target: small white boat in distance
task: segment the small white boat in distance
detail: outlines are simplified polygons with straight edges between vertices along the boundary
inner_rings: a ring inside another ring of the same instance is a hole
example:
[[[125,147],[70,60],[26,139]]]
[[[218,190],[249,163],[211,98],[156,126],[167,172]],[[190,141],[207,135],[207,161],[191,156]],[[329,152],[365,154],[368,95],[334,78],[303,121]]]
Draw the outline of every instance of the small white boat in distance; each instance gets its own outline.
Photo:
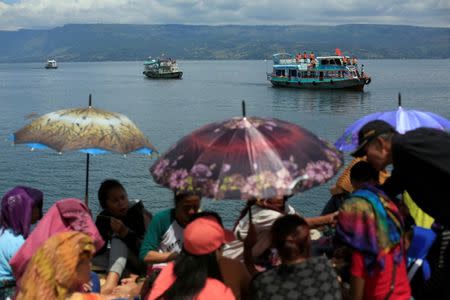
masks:
[[[47,69],[57,69],[58,67],[57,62],[53,59],[48,59],[46,64],[45,67]]]

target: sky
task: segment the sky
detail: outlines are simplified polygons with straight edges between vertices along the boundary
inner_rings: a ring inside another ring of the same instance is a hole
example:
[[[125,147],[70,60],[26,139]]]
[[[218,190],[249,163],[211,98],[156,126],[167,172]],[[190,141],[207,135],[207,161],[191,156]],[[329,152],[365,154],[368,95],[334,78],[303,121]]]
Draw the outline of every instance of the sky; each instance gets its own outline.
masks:
[[[440,27],[450,27],[450,0],[291,0],[134,0],[0,0],[0,30],[16,30],[22,28],[50,28],[66,24],[81,23],[165,24],[193,24],[216,25],[229,24],[252,25],[290,25],[294,24],[317,25],[332,25],[361,23],[368,24],[395,24]]]

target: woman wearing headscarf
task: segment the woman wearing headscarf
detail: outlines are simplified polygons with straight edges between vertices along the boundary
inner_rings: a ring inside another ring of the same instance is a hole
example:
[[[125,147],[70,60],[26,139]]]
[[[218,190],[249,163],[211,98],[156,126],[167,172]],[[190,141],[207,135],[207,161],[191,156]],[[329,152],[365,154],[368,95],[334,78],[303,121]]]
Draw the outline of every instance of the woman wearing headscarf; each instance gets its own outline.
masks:
[[[411,293],[406,271],[405,255],[402,241],[403,229],[403,219],[395,203],[382,191],[372,185],[364,185],[353,193],[344,203],[339,211],[336,233],[340,241],[352,249],[350,272],[351,276],[350,283],[350,292],[352,300],[366,299],[371,300],[382,300],[386,299],[409,300]],[[362,165],[370,166],[368,162],[360,161],[352,169]]]
[[[55,234],[47,240],[37,251],[33,256],[25,271],[22,279],[22,283],[17,295],[17,300],[23,300],[46,299],[50,300],[81,299],[103,299],[98,295],[83,295],[79,296],[75,293],[85,284],[89,282],[90,276],[91,259],[95,251],[95,247],[92,238],[83,233],[72,231]]]
[[[17,286],[21,285],[20,279],[23,274],[30,259],[41,245],[50,237],[58,233],[69,231],[78,231],[88,234],[93,240],[94,245],[97,250],[103,246],[104,242],[94,223],[87,207],[80,199],[70,198],[57,201],[48,211],[44,216],[19,250],[10,261],[14,276],[17,281]]]
[[[2,299],[12,295],[14,293],[13,289],[15,281],[9,261],[24,243],[31,231],[31,225],[37,222],[40,218],[42,214],[43,197],[43,193],[39,190],[23,186],[17,186],[4,195],[1,202],[0,227],[0,298]]]

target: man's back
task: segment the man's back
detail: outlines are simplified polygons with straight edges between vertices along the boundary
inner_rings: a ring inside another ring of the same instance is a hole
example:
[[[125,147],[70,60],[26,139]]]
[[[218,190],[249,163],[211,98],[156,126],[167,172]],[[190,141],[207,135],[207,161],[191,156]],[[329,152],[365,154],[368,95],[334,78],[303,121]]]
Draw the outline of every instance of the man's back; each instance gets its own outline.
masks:
[[[446,201],[449,197],[450,171],[450,134],[446,132],[434,129],[426,128],[420,128],[401,135],[397,135],[392,138],[392,147],[393,169],[392,176],[383,184],[383,188],[392,198],[405,190],[410,194],[412,198],[423,210],[431,215],[440,223],[446,225],[450,225],[450,201]]]

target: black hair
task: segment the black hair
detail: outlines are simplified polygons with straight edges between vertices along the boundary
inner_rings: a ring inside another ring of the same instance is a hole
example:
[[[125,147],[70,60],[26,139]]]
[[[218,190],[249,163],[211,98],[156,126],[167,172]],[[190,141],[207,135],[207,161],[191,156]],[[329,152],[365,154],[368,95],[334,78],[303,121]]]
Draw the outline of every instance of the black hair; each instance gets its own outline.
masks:
[[[223,282],[223,278],[214,252],[204,255],[193,255],[183,250],[178,256],[175,261],[173,272],[176,278],[173,284],[157,299],[172,300],[192,300],[204,287],[208,278],[213,278]]]
[[[359,161],[351,168],[350,173],[350,180],[353,181],[364,182],[368,182],[372,180],[376,181],[378,184],[379,178],[379,172],[374,168],[372,166],[369,162],[365,161]]]
[[[190,222],[191,222],[199,218],[204,217],[214,217],[221,226],[224,227],[222,219],[218,213],[213,211],[203,211],[195,214],[191,217]]]
[[[176,192],[174,192],[174,198],[175,206],[182,200],[186,197],[193,196],[197,196],[201,198],[201,195],[199,193],[183,191],[184,192],[178,191]]]
[[[108,198],[108,195],[111,190],[115,188],[120,188],[124,191],[126,191],[122,184],[117,180],[113,179],[107,179],[102,182],[98,191],[98,198],[100,205],[103,209],[106,209],[106,202]]]
[[[286,215],[276,220],[273,225],[271,230],[272,236],[272,244],[278,251],[282,260],[293,260],[300,257],[309,257],[311,253],[310,237],[309,232],[309,226],[305,219],[297,215]],[[292,237],[292,240],[288,240],[287,237]]]
[[[252,198],[252,199],[247,200],[247,202],[243,209],[241,211],[238,218],[237,219],[233,226],[233,231],[236,229],[239,223],[247,214],[251,212],[251,207],[256,204],[257,200],[256,198]],[[284,195],[283,198],[283,202],[286,203],[288,199],[292,197],[294,195],[290,194],[292,195]]]

